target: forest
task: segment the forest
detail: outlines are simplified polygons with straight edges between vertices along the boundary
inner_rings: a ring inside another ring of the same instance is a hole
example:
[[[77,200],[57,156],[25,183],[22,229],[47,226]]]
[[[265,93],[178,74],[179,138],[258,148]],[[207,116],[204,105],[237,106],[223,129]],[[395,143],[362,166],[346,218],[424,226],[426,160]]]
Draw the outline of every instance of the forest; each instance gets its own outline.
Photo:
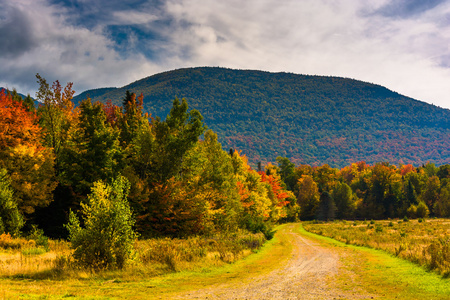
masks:
[[[0,92],[0,232],[16,236],[39,229],[47,236],[54,238],[68,238],[79,250],[89,246],[82,242],[96,239],[95,235],[90,235],[95,228],[106,228],[125,245],[136,238],[212,236],[217,233],[244,231],[263,234],[269,240],[274,234],[273,225],[282,222],[304,220],[365,219],[450,217],[450,165],[423,164],[419,166],[381,162],[369,165],[362,160],[341,168],[333,168],[326,164],[319,166],[297,165],[286,157],[278,156],[275,163],[258,163],[255,170],[250,167],[246,155],[239,149],[223,150],[216,133],[208,129],[199,110],[189,110],[187,100],[175,98],[165,119],[143,112],[143,97],[126,90],[120,104],[93,102],[88,98],[74,105],[72,83],[62,86],[57,80],[51,85],[38,74],[39,89],[36,98],[42,103],[35,108],[33,102],[12,92]],[[118,253],[116,259],[119,266],[123,264]],[[87,259],[84,252],[77,255],[81,259]]]
[[[224,149],[234,148],[242,150],[248,158],[250,165],[255,168],[259,160],[264,164],[275,161],[278,156],[287,157],[296,164],[305,164],[317,166],[325,164],[340,168],[362,160],[371,165],[384,160],[396,165],[403,164],[421,165],[430,162],[439,165],[450,163],[450,110],[445,109],[406,97],[378,85],[347,78],[280,73],[207,67],[174,70],[144,78],[120,88],[105,88],[86,91],[75,97],[73,102],[78,103],[89,96],[93,100],[105,103],[109,100],[118,106],[127,90],[143,94],[143,111],[162,117],[167,115],[172,104],[170,100],[178,96],[186,98],[190,107],[197,110],[203,115],[205,124],[216,133]]]

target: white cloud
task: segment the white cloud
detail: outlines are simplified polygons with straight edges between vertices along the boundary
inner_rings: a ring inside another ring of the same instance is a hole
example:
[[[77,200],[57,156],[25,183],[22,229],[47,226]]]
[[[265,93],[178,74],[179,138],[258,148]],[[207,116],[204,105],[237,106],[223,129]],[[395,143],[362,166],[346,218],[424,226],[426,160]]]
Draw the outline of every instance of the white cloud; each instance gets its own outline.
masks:
[[[314,1],[224,1],[210,2],[206,6],[202,0],[172,0],[167,3],[167,10],[178,22],[179,26],[171,33],[172,49],[179,49],[172,56],[180,55],[188,49],[190,54],[188,61],[190,65],[218,65],[230,67],[326,75],[344,76],[380,84],[411,97],[445,107],[450,108],[450,73],[448,68],[443,66],[442,59],[448,59],[448,47],[450,39],[449,28],[441,24],[449,15],[449,4],[442,4],[420,15],[415,15],[413,19],[397,17],[387,17],[376,13],[377,9],[387,5],[388,1]]]
[[[50,6],[46,0],[0,0],[23,14],[24,18],[32,21],[29,47],[15,60],[0,56],[3,73],[0,77],[0,85],[7,85],[35,91],[37,87],[29,84],[35,73],[39,72],[50,80],[73,81],[78,91],[90,88],[109,86],[120,86],[161,71],[190,66],[214,66],[348,77],[380,84],[405,95],[450,109],[450,57],[449,53],[450,37],[450,3],[435,0],[422,14],[409,1],[391,0],[372,0],[368,1],[350,0],[253,0],[239,1],[168,0],[156,9],[151,1],[142,5],[139,10],[108,7],[111,18],[100,18],[95,26],[84,27],[80,24],[68,24],[69,12],[60,6]],[[129,35],[125,55],[117,52],[115,41],[105,34],[107,25],[134,25],[149,33],[157,33],[158,39],[142,40],[142,36]],[[390,7],[396,8],[390,13]],[[0,17],[0,33],[2,21]]]

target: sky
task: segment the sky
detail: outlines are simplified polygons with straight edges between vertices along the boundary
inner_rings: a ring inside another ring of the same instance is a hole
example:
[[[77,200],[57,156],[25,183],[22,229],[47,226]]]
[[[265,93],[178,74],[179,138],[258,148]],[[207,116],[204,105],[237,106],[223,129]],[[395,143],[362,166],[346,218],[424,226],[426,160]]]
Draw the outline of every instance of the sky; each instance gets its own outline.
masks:
[[[91,88],[110,87],[121,87],[140,79],[165,71],[187,67],[210,66],[303,74],[346,77],[382,85],[401,94],[445,108],[450,108],[450,0],[244,0],[22,0],[0,0],[0,86],[34,96],[38,88],[35,76],[37,72],[51,83],[57,79],[63,84],[72,81],[77,94]]]

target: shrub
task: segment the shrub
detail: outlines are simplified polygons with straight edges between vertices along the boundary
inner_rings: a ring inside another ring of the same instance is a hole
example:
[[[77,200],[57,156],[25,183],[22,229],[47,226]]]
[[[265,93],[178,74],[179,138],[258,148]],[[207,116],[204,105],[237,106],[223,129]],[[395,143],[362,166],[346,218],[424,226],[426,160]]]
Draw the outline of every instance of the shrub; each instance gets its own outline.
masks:
[[[27,241],[23,239],[13,239],[9,233],[8,234],[2,233],[4,234],[0,234],[0,248],[7,249],[20,249],[26,245],[27,243]]]
[[[265,222],[262,217],[257,217],[247,216],[245,219],[245,228],[251,232],[256,233],[260,232],[264,234],[264,235],[267,240],[271,240],[276,232],[276,230],[273,230],[273,226],[268,222]]]
[[[427,206],[424,202],[420,202],[417,206],[416,211],[416,216],[419,218],[424,218],[428,217],[429,213],[429,210]]]
[[[407,217],[411,219],[412,219],[416,218],[417,212],[417,206],[415,205],[411,205],[407,210]],[[406,216],[405,217],[406,219]]]
[[[44,235],[44,231],[43,230],[38,228],[36,225],[32,225],[32,229],[30,233],[27,238],[28,240],[32,240],[34,241],[36,246],[41,247],[47,251],[49,251],[49,245],[48,238]]]
[[[115,268],[123,268],[126,261],[132,253],[133,245],[136,235],[132,228],[134,222],[127,198],[129,187],[129,182],[121,175],[118,179],[114,180],[112,184],[108,185],[100,181],[95,183],[91,193],[88,197],[88,203],[82,203],[82,212],[85,228],[82,228],[78,219],[73,212],[70,213],[69,222],[66,226],[69,232],[69,238],[75,250],[73,254],[75,260],[86,266],[94,267],[94,269]]]

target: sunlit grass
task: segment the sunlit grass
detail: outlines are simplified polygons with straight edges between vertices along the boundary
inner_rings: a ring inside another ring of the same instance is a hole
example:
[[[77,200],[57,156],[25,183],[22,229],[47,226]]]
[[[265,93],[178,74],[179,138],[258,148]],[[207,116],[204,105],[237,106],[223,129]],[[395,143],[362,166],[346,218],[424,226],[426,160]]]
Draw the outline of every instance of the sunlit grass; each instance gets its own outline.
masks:
[[[0,277],[7,278],[54,279],[75,279],[119,277],[123,280],[131,280],[187,270],[193,270],[198,268],[215,267],[234,262],[258,250],[264,244],[265,240],[263,233],[255,234],[242,232],[238,233],[218,236],[208,238],[202,237],[193,237],[185,239],[171,239],[167,238],[135,241],[134,252],[131,259],[123,270],[104,270],[98,273],[88,268],[81,268],[72,257],[72,250],[69,243],[65,241],[49,241],[48,249],[36,245],[33,240],[19,239],[14,239],[9,236],[4,235],[0,249]]]
[[[344,286],[350,290],[364,290],[373,295],[375,299],[403,299],[407,300],[418,299],[449,299],[450,291],[450,280],[443,278],[439,275],[428,271],[414,263],[397,257],[384,251],[366,247],[347,244],[328,237],[320,236],[307,232],[303,230],[302,234],[309,236],[320,241],[324,247],[331,247],[340,254],[343,270],[334,279],[340,286]],[[350,276],[347,274],[354,274]]]
[[[431,219],[427,220],[413,220],[409,221],[397,220],[369,221],[339,221],[328,223],[304,223],[304,228],[308,231],[335,239],[344,243],[349,244],[368,247],[383,250],[400,258],[405,259],[418,264],[428,269],[434,270],[445,277],[450,276],[450,220],[446,219]]]
[[[171,299],[170,295],[218,283],[229,282],[241,283],[250,280],[255,276],[271,271],[288,259],[292,249],[290,242],[291,236],[284,233],[282,229],[279,234],[259,249],[260,243],[264,241],[262,235],[244,234],[237,235],[235,240],[245,247],[239,254],[231,248],[225,251],[226,247],[231,247],[232,237],[201,238],[197,237],[185,240],[171,239],[150,240],[138,241],[135,246],[136,251],[134,259],[122,270],[109,270],[95,273],[86,269],[68,268],[71,262],[57,257],[52,262],[62,264],[63,271],[58,273],[55,268],[43,272],[41,267],[37,273],[25,275],[9,276],[2,275],[0,279],[0,289],[4,294],[0,294],[0,299],[40,299],[60,299],[64,297],[71,299],[159,299]],[[63,247],[60,243],[59,255],[71,250],[68,246]],[[175,259],[175,264],[165,262],[166,259]],[[206,254],[198,246],[207,248]],[[159,254],[149,254],[156,249]],[[53,253],[52,242],[50,242],[51,251],[48,253]],[[174,249],[167,250],[172,245]],[[66,259],[69,256],[60,256]],[[12,256],[11,252],[6,255]]]

